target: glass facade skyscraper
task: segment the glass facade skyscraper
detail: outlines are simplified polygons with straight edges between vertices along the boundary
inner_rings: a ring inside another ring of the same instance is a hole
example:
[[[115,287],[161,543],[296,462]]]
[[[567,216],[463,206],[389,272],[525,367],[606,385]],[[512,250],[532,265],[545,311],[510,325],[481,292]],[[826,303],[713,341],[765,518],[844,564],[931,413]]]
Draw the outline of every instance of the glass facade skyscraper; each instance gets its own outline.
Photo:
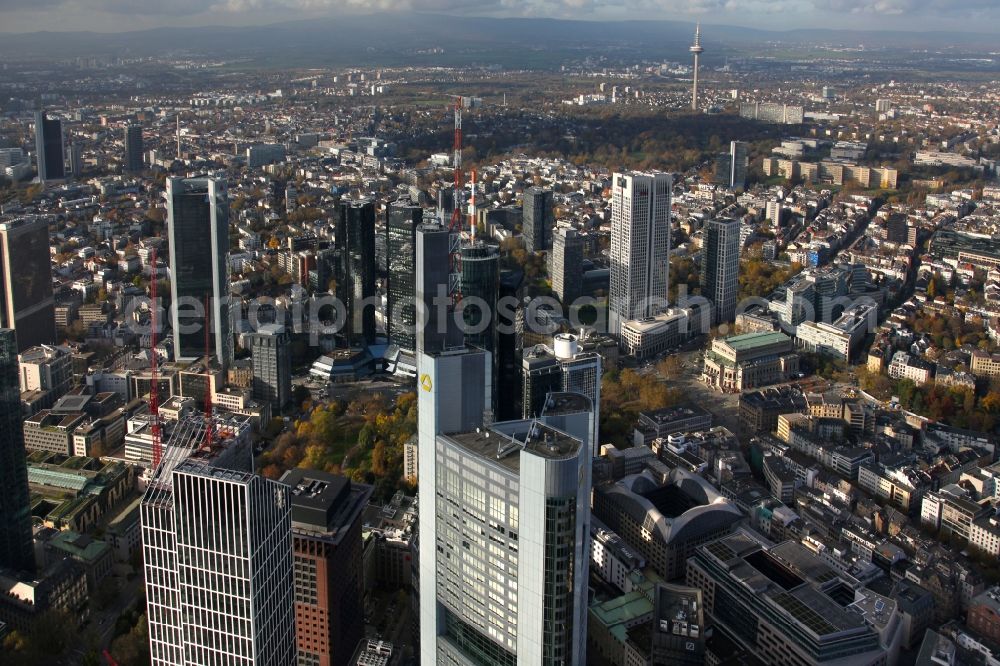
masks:
[[[375,280],[376,268],[375,245],[375,206],[370,199],[343,201],[335,239],[337,248],[343,251],[340,275],[337,279],[337,296],[346,306],[346,317],[344,327],[344,336],[349,346],[372,345],[375,341],[376,326],[375,307]]]
[[[461,284],[463,316],[466,327],[465,338],[468,344],[492,352],[496,351],[496,311],[499,289],[499,255],[496,247],[480,242],[473,244],[461,246]]]
[[[0,329],[0,433],[0,492],[4,496],[0,500],[0,566],[16,570],[34,570],[34,561],[30,504],[22,427],[17,345],[13,329]]]
[[[143,131],[140,125],[131,125],[126,126],[124,152],[124,171],[131,173],[136,173],[142,170],[143,166]]]
[[[396,204],[389,208],[386,226],[386,243],[388,270],[387,311],[387,330],[389,342],[405,350],[414,351],[416,347],[415,318],[416,246],[416,229],[423,219],[423,209],[419,206]]]
[[[711,220],[705,225],[702,242],[701,283],[702,294],[714,304],[713,323],[731,322],[735,319],[737,307],[740,236],[740,224],[738,220],[722,218]]]
[[[538,187],[532,187],[525,190],[523,196],[522,211],[522,232],[525,248],[529,252],[541,252],[552,247],[552,229],[554,225],[553,196],[552,190]]]
[[[211,349],[225,372],[233,358],[232,326],[229,299],[229,232],[228,221],[229,205],[224,181],[208,178],[187,179],[170,177],[165,185],[168,208],[168,236],[170,253],[171,313],[171,326],[176,360],[188,361],[200,358],[205,354],[205,314],[201,309],[208,298]]]
[[[60,119],[51,119],[47,117],[44,111],[36,111],[35,116],[35,127],[36,159],[39,182],[56,179],[66,178],[64,143],[62,123]]]
[[[0,326],[16,329],[18,352],[42,344],[54,344],[56,340],[55,309],[52,287],[52,276],[49,252],[49,232],[47,222],[43,219],[0,222],[0,263],[3,275],[0,314]]]
[[[249,422],[214,418],[209,425],[201,414],[184,417],[173,429],[159,467],[150,481],[140,505],[151,660],[153,666],[185,666],[189,664],[257,666],[289,666],[295,663],[291,506],[289,486],[251,473],[253,456],[249,443]],[[212,449],[203,447],[206,424],[216,429]]]

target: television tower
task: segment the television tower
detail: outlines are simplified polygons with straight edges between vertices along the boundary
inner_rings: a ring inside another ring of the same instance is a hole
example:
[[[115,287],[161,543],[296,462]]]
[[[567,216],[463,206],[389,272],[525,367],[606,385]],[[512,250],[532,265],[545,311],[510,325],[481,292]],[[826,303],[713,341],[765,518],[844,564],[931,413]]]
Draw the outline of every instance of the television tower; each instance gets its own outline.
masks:
[[[704,48],[700,45],[700,21],[696,26],[696,30],[693,44],[689,49],[694,58],[693,69],[694,73],[693,78],[692,101],[692,111],[698,111],[698,88],[699,58],[700,54],[704,52]]]

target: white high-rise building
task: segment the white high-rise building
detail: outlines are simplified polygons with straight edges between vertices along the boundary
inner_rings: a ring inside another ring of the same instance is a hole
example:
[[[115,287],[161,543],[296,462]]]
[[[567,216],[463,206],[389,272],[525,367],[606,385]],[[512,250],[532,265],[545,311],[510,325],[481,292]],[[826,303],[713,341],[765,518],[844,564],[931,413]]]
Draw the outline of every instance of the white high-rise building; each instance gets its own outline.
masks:
[[[488,358],[484,351],[432,358],[423,355],[420,367],[438,380],[436,384],[423,380],[420,407],[420,599],[421,665],[485,663],[519,665],[551,663],[575,666],[585,664],[587,598],[590,473],[590,400],[576,393],[551,393],[544,418],[456,428],[459,410],[451,409],[450,392],[452,373],[463,364],[482,366]]]
[[[213,442],[205,447],[206,419],[194,414],[177,423],[140,505],[151,660],[153,666],[187,666],[194,663],[209,666],[292,666],[295,662],[295,625],[294,621],[290,499],[288,486],[253,474],[248,421],[212,420]]]
[[[671,244],[671,175],[666,173],[615,173],[613,177],[610,289],[608,331],[619,340],[623,324],[629,320],[650,318],[667,307],[670,250]]]

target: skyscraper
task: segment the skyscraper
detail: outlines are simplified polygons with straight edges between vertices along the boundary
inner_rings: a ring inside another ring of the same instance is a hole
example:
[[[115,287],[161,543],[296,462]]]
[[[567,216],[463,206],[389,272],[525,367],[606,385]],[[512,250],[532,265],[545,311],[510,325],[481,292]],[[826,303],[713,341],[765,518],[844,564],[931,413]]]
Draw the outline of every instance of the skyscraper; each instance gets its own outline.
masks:
[[[582,267],[583,257],[583,241],[575,230],[566,228],[555,229],[551,266],[552,290],[564,305],[568,307],[582,295],[583,271]]]
[[[39,181],[43,183],[49,180],[66,178],[63,130],[61,119],[48,119],[44,111],[36,111],[34,115],[36,154],[36,162]]]
[[[499,302],[503,301],[505,306],[497,308],[497,349],[495,355],[496,374],[495,378],[496,394],[502,397],[495,401],[494,412],[495,418],[500,421],[512,420],[522,416],[521,392],[522,378],[521,374],[524,320],[524,309],[522,300],[524,273],[521,269],[503,270],[500,276]]]
[[[704,227],[702,243],[701,280],[702,295],[714,304],[713,323],[731,322],[735,319],[738,291],[739,248],[740,226],[738,220],[720,218],[711,220]]]
[[[735,189],[743,188],[746,184],[748,160],[748,147],[746,143],[732,140],[729,152],[720,154],[716,159],[714,182]]]
[[[347,478],[316,470],[293,469],[285,473],[280,480],[291,488],[292,539],[293,543],[296,638],[298,663],[316,666],[336,666],[347,663],[358,642],[364,637],[364,576],[363,569],[362,516],[373,490],[371,486],[353,483]]]
[[[282,324],[264,324],[248,336],[253,366],[252,393],[254,399],[270,404],[274,413],[280,412],[291,399],[291,361],[290,338]]]
[[[69,146],[69,168],[74,177],[79,179],[83,170],[83,146],[77,142],[72,142]]]
[[[22,425],[17,349],[15,331],[8,328],[0,329],[0,493],[3,497],[0,501],[0,567],[30,571],[35,569],[32,536],[32,522]]]
[[[423,209],[419,206],[395,204],[389,207],[386,228],[386,247],[388,259],[387,320],[387,331],[390,344],[394,344],[405,350],[414,351],[416,347],[415,316],[416,250],[416,229],[423,221]]]
[[[467,344],[484,349],[492,353],[496,351],[496,316],[499,288],[499,255],[496,247],[479,242],[461,246],[461,284],[463,315],[466,327],[465,336]]]
[[[697,23],[694,42],[689,49],[692,54],[694,59],[693,68],[693,76],[692,99],[691,107],[693,111],[698,111],[698,87],[699,65],[699,57],[704,52],[704,48],[700,45],[700,23]]]
[[[43,219],[0,222],[0,247],[3,283],[2,301],[0,311],[0,325],[6,328],[14,328],[17,336],[17,347],[19,352],[40,344],[54,344],[56,340],[55,309],[52,286],[48,225]]]
[[[590,479],[590,445],[586,436],[590,402],[578,394],[553,394],[551,413],[540,419],[506,422],[483,428],[436,428],[438,435],[420,440],[420,491],[440,500],[420,505],[420,589],[422,663],[558,664],[581,665],[585,663]],[[432,391],[426,402],[440,402],[444,396],[434,396]]]
[[[230,366],[233,356],[232,328],[229,300],[229,232],[228,221],[229,205],[224,182],[211,178],[169,178],[166,183],[168,241],[170,250],[169,265],[172,302],[171,321],[175,360],[195,360],[205,355],[205,323],[207,318],[210,326],[210,351],[215,354],[224,372]],[[208,317],[202,311],[207,297],[209,305]]]
[[[423,316],[417,318],[416,347],[418,352],[436,353],[464,346],[461,328],[454,325],[452,307],[448,287],[450,273],[449,254],[452,237],[447,226],[435,223],[424,223],[418,227],[416,237],[416,304],[423,311]]]
[[[375,207],[371,199],[344,201],[341,205],[341,213],[336,232],[336,247],[343,251],[341,274],[338,278],[338,297],[346,306],[345,338],[349,346],[366,346],[374,343],[376,330],[375,317],[376,300],[375,291]]]
[[[669,257],[671,245],[671,175],[664,173],[632,173],[613,174],[610,262],[609,333],[617,339],[621,336],[622,325],[629,320],[651,317],[667,307],[669,271]]]
[[[201,414],[184,417],[173,429],[161,463],[149,484],[140,505],[151,657],[153,666],[184,666],[188,664],[242,664],[248,666],[290,666],[295,663],[295,651],[291,525],[291,497],[288,486],[253,474],[248,421],[207,421]],[[204,447],[206,426],[215,429],[212,448]]]
[[[592,405],[589,438],[598,447],[600,412],[600,397],[602,370],[602,357],[594,352],[584,352],[580,350],[577,336],[570,334],[556,334],[552,350],[541,345],[525,350],[523,358],[523,418],[531,418],[543,415],[546,411],[548,395],[554,392],[566,392],[577,393],[589,399]],[[598,455],[599,451],[593,450],[590,455]]]
[[[551,247],[552,239],[552,229],[554,225],[553,194],[551,189],[536,187],[530,187],[523,192],[522,232],[525,248],[529,252],[542,252]]]
[[[142,170],[143,166],[143,131],[141,125],[129,124],[126,128],[125,133],[124,156],[124,171],[131,173],[136,173]]]

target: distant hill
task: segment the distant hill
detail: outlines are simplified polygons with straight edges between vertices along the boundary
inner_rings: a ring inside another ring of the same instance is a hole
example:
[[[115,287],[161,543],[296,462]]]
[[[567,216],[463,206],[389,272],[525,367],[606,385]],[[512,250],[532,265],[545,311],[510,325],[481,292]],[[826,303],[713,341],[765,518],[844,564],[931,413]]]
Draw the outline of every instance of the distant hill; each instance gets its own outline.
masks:
[[[73,32],[44,32],[4,35],[0,42],[0,57],[65,58],[90,55],[141,56],[184,53],[231,58],[247,58],[276,65],[423,64],[499,64],[510,67],[549,64],[572,53],[575,58],[645,54],[651,59],[686,58],[692,35],[692,23],[675,21],[634,21],[606,22],[547,19],[465,17],[400,12],[364,15],[348,15],[248,27],[163,28],[119,33]],[[784,32],[713,25],[703,27],[707,62],[751,49],[754,45],[772,42],[794,45],[838,44],[876,48],[943,49],[959,45],[963,50],[995,46],[996,36],[971,34],[876,31],[801,30]],[[427,53],[434,48],[443,48],[445,53]]]

